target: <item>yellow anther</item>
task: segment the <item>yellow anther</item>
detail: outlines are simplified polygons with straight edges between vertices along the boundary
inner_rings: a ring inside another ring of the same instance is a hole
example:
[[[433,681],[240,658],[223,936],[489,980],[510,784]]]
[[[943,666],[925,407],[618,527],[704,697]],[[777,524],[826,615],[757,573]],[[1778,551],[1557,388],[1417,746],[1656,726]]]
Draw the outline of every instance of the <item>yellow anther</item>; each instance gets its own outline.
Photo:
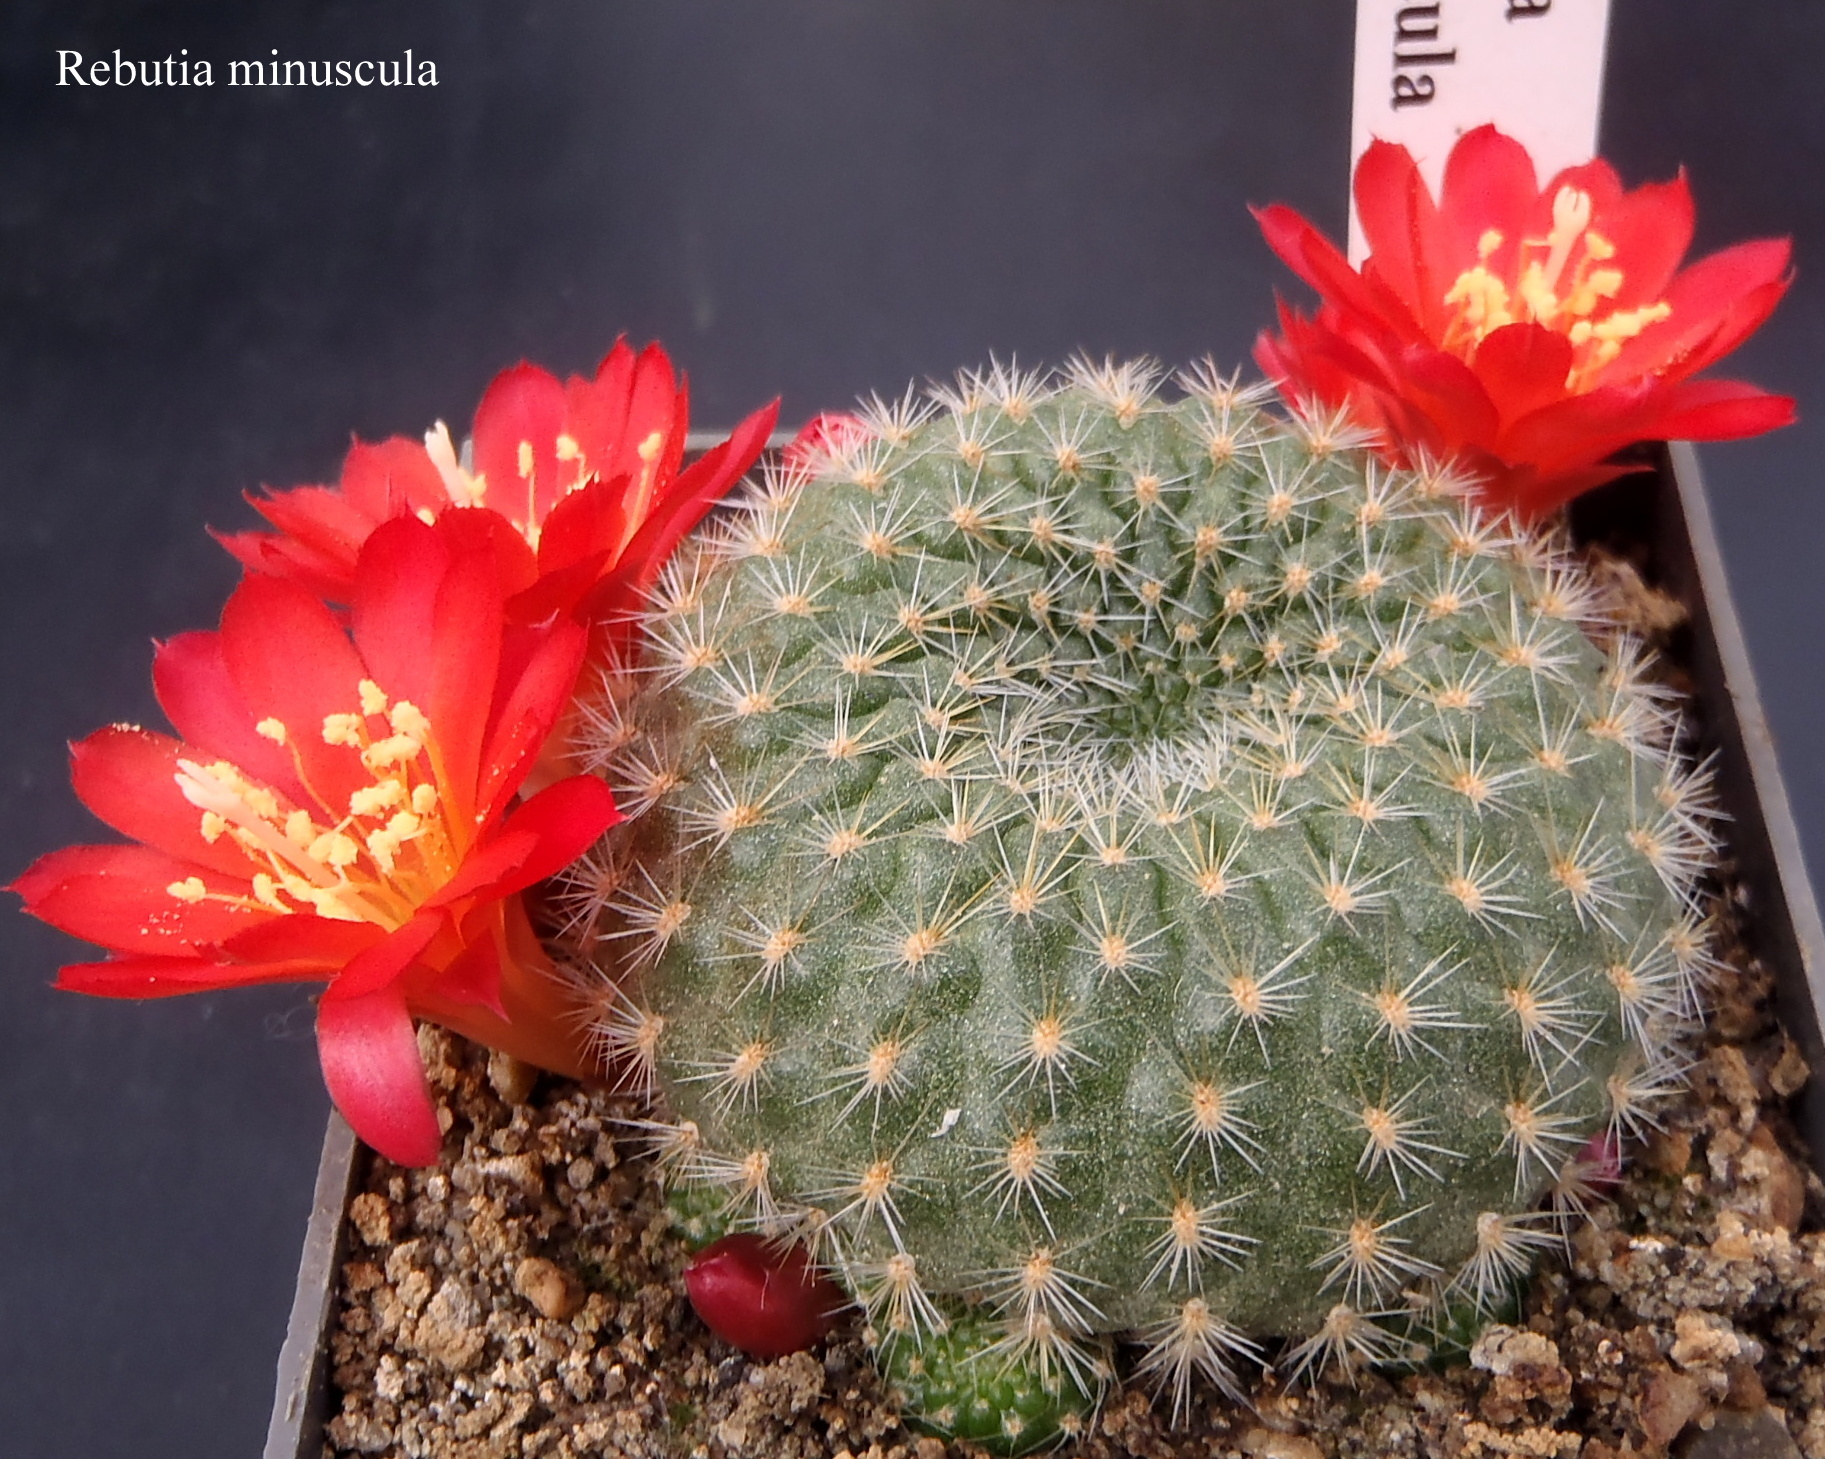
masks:
[[[405,795],[404,787],[398,780],[388,779],[358,789],[351,794],[349,802],[349,814],[356,817],[371,817],[386,809],[400,804]]]
[[[1479,238],[1477,248],[1479,259],[1485,263],[1505,242],[1504,235],[1497,229],[1491,228],[1484,231]]]
[[[180,901],[193,904],[204,899],[207,894],[207,888],[200,877],[192,875],[182,880],[170,883],[166,888],[167,894]]]
[[[235,778],[235,788],[239,793],[240,799],[262,819],[275,822],[279,816],[278,800],[271,791],[263,787],[253,785],[237,774]]]
[[[1523,270],[1517,284],[1517,291],[1531,318],[1540,323],[1550,324],[1559,313],[1559,301],[1545,267],[1537,261],[1528,264]],[[1506,318],[1502,323],[1513,322]]]
[[[1479,341],[1490,332],[1514,321],[1509,292],[1503,281],[1481,264],[1459,275],[1444,298],[1446,305],[1460,305],[1464,323],[1468,326],[1474,341]]]
[[[212,845],[229,829],[229,823],[222,815],[214,811],[205,811],[202,815],[199,830],[206,843]]]
[[[370,855],[383,874],[389,876],[394,873],[400,839],[392,834],[389,829],[383,828],[371,832],[365,839],[365,845]]]
[[[436,809],[438,802],[438,795],[434,785],[428,784],[421,784],[413,789],[410,799],[411,809],[421,816],[429,815]]]
[[[556,455],[558,460],[563,461],[579,460],[582,456],[582,451],[577,441],[569,435],[560,433],[556,439]]]
[[[282,746],[287,742],[288,732],[284,723],[274,717],[268,717],[259,721],[255,727],[258,734]]]
[[[516,464],[519,477],[523,479],[529,479],[533,475],[535,460],[533,448],[530,441],[523,440],[518,443]]]
[[[422,743],[408,735],[396,734],[373,744],[362,755],[362,763],[371,770],[378,771],[396,764],[409,762],[416,758],[422,748]]]
[[[319,834],[308,812],[298,809],[289,813],[284,823],[284,833],[287,839],[301,848],[310,846]]]
[[[654,431],[641,441],[635,451],[642,461],[649,465],[657,459],[665,443],[665,433],[661,431]]]
[[[426,716],[411,702],[403,700],[395,704],[388,714],[388,721],[397,734],[411,737],[421,745],[431,738],[431,726]]]
[[[322,726],[322,738],[326,744],[360,747],[363,725],[362,716],[350,713],[337,713],[325,716]]]
[[[359,683],[358,688],[362,713],[366,715],[375,715],[383,713],[387,707],[388,697],[373,680],[364,678]]]
[[[311,859],[337,868],[345,867],[357,860],[361,848],[352,838],[342,832],[330,831],[320,835],[311,843],[307,853]]]

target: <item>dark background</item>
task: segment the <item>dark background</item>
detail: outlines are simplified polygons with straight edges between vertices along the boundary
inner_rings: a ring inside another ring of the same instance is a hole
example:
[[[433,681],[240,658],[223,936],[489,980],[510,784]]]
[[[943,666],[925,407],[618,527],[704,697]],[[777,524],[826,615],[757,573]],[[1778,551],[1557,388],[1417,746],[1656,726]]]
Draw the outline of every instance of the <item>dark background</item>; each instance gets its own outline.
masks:
[[[1244,203],[1287,200],[1342,235],[1353,10],[1346,0],[838,0],[629,3],[7,3],[0,24],[0,697],[8,720],[0,788],[0,877],[96,829],[66,789],[63,743],[111,719],[158,719],[148,686],[149,639],[213,623],[235,573],[201,528],[249,525],[242,489],[333,478],[351,430],[371,439],[448,420],[459,434],[492,371],[524,355],[564,371],[589,367],[618,332],[661,337],[691,374],[698,423],[724,424],[780,391],[786,420],[997,354],[1053,362],[1075,349],[1242,362],[1285,278],[1258,240]],[[209,1459],[259,1452],[325,1112],[305,989],[269,989],[134,1006],[53,994],[48,982],[76,945],[0,910],[0,1086],[10,1118],[0,1143],[0,1450],[9,1455]],[[1703,453],[1726,553],[1809,852],[1825,857],[1825,775],[1818,755],[1825,501],[1813,462],[1825,439],[1825,249],[1824,8],[1809,0],[1616,0],[1603,147],[1633,182],[1690,169],[1701,211],[1699,250],[1769,232],[1795,234],[1802,274],[1785,307],[1731,371],[1799,396],[1807,422],[1775,437]],[[435,90],[229,90],[228,59],[390,58],[407,46],[438,65]],[[186,48],[217,66],[215,88],[82,90],[55,86],[57,47],[145,60]]]

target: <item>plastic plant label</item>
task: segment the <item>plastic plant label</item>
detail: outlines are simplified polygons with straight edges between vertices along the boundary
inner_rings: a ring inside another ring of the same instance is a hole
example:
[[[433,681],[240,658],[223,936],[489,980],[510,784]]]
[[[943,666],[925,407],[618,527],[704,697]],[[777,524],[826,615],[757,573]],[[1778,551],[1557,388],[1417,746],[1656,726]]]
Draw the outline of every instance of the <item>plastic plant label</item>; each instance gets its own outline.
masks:
[[[1351,168],[1375,138],[1405,145],[1437,195],[1445,159],[1458,135],[1490,121],[1527,147],[1544,179],[1561,168],[1589,160],[1596,152],[1610,0],[1358,0],[1352,118]],[[1366,249],[1352,203],[1349,248],[1351,262],[1361,264]]]

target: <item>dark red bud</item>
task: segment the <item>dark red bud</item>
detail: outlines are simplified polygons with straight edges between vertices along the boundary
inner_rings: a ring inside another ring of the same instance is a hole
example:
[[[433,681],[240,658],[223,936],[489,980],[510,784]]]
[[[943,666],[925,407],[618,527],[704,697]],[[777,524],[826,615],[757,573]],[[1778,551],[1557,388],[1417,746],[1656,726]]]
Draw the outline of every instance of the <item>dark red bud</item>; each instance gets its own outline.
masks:
[[[1609,1196],[1620,1185],[1623,1174],[1623,1154],[1620,1142],[1612,1131],[1604,1131],[1592,1136],[1573,1158],[1584,1181],[1599,1194]]]
[[[802,1246],[782,1249],[752,1234],[738,1234],[722,1238],[701,1250],[685,1268],[685,1282],[693,1308],[713,1333],[755,1358],[775,1358],[810,1347],[829,1331],[846,1301],[839,1287],[810,1267]]]
[[[844,451],[867,439],[871,433],[867,425],[855,415],[839,412],[823,412],[807,423],[781,453],[781,464],[789,474],[809,473],[818,467],[822,457]]]

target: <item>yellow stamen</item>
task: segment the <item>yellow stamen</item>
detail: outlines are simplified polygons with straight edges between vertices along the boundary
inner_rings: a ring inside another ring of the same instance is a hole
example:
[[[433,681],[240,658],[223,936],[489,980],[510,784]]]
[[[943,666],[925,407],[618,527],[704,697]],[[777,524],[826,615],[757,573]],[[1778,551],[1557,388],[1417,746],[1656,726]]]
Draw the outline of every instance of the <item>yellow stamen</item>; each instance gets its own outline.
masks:
[[[1595,205],[1588,192],[1564,185],[1552,199],[1552,225],[1546,239],[1521,241],[1507,278],[1499,276],[1489,265],[1506,240],[1499,230],[1487,229],[1478,240],[1478,262],[1454,279],[1442,299],[1453,314],[1442,344],[1468,362],[1487,335],[1511,323],[1536,323],[1562,332],[1575,350],[1565,383],[1568,393],[1589,390],[1628,341],[1672,314],[1665,299],[1621,311],[1609,308],[1626,288],[1625,271],[1613,263],[1618,251],[1613,241],[1590,227]]]
[[[356,817],[371,817],[400,803],[406,796],[405,786],[397,780],[387,779],[358,789],[351,794],[349,804],[349,815]]]
[[[363,725],[361,716],[347,713],[337,713],[324,717],[322,728],[322,738],[326,744],[359,747],[362,742]]]

